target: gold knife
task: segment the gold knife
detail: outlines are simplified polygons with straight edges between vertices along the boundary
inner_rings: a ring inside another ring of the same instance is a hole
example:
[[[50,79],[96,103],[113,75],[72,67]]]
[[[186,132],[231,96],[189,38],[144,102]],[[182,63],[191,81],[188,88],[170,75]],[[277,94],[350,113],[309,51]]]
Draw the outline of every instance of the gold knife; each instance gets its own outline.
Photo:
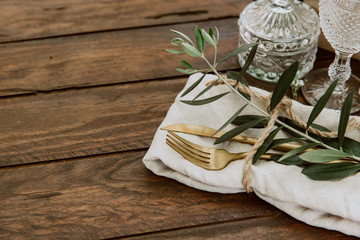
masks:
[[[201,136],[216,138],[218,138],[224,134],[226,132],[220,131],[214,135],[213,135],[217,130],[215,129],[199,125],[187,124],[172,124],[174,125],[170,125],[162,127],[161,130],[165,130],[184,133]],[[254,145],[257,140],[256,138],[253,138],[239,135],[228,140],[243,143],[250,144]],[[288,152],[288,151],[292,150],[301,146],[302,145],[285,143],[275,147],[275,149]]]

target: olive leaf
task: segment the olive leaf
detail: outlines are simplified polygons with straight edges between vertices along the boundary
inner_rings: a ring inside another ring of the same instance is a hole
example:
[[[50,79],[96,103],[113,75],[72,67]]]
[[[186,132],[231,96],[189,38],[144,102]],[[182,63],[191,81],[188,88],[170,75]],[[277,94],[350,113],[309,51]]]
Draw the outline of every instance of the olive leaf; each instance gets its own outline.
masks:
[[[360,164],[358,163],[344,162],[338,162],[340,163],[324,164],[316,164],[310,165],[304,168],[302,171],[303,174],[315,180],[334,180],[341,179],[348,176],[353,174],[360,170]]]
[[[239,80],[241,84],[246,85],[244,86],[249,87],[248,83],[245,78],[241,77],[241,78],[239,77],[240,75],[241,74],[235,71],[227,71],[227,78],[232,79],[237,81],[238,84],[238,80]],[[246,93],[243,92],[238,89],[238,92],[248,100],[251,101],[251,96]]]
[[[243,106],[231,117],[215,132],[210,136],[213,136],[214,135],[223,129],[233,121],[247,106],[249,104],[246,104]]]
[[[175,38],[171,40],[171,44],[175,46],[180,46],[183,41],[184,43],[184,40],[180,38]]]
[[[203,53],[205,48],[206,42],[202,33],[202,32],[198,26],[195,29],[195,37],[197,44],[198,47],[201,52]]]
[[[217,27],[215,27],[216,33],[217,33],[216,36],[217,36],[215,40],[216,40],[216,44],[219,40],[220,36],[219,31]]]
[[[208,32],[211,37],[214,38],[214,36],[213,29],[210,27]]]
[[[345,134],[349,119],[353,102],[354,95],[354,91],[353,89],[349,95],[348,95],[344,101],[341,111],[339,123],[338,128],[338,138],[340,149],[342,149],[343,142],[344,140]]]
[[[208,32],[210,36],[214,41],[215,43],[216,41],[216,39],[214,35],[212,27],[211,29],[210,27]]]
[[[207,42],[211,45],[215,47],[216,46],[216,42],[213,37],[209,34],[203,29],[201,31],[202,35],[206,41]]]
[[[258,48],[258,44],[257,44],[253,46],[246,61],[239,74],[239,75],[236,80],[236,87],[240,81],[241,83],[241,78],[242,80],[245,73],[251,64],[256,54],[257,48]],[[247,86],[248,88],[248,85]]]
[[[280,120],[288,125],[289,125],[294,128],[295,128],[300,131],[305,133],[305,128],[303,128],[296,122],[295,121],[288,118],[283,117],[279,117],[279,121]],[[318,124],[312,123],[311,126],[313,128],[319,130],[323,132],[330,132],[332,131],[323,126]]]
[[[291,119],[279,117],[281,118],[278,119],[287,125],[303,133],[306,133],[305,128],[302,127],[297,123]],[[315,129],[325,132],[332,132],[328,129],[318,124],[313,123],[311,126],[312,127]],[[323,137],[318,136],[312,133],[308,133],[308,135],[317,140],[320,142],[324,142]],[[284,131],[291,135],[295,137],[301,137],[300,135],[296,134],[292,131],[287,129],[288,128],[284,128]]]
[[[205,30],[202,30],[202,32],[204,36],[204,38],[206,34],[207,39],[210,35],[211,39],[209,38],[207,41],[212,45],[215,47],[219,40],[219,31],[215,26],[216,34],[217,32],[216,37],[212,28],[210,28],[209,27],[208,36]],[[211,40],[212,38],[212,42]]]
[[[346,137],[345,137],[342,145],[343,151],[351,154],[355,156],[356,156],[360,157],[360,142],[357,141],[353,139]]]
[[[177,50],[169,49],[165,49],[166,51],[174,54],[180,54],[185,52],[182,50]]]
[[[187,68],[192,70],[196,70],[195,69],[191,64],[184,60],[181,60],[182,65]]]
[[[189,93],[199,85],[206,75],[208,73],[203,74],[195,83],[194,83],[187,89],[185,90],[181,96],[182,97],[183,97]]]
[[[241,77],[243,78],[240,78],[240,73],[235,71],[227,71],[227,78],[235,80],[238,80],[239,78],[240,83],[246,86],[247,87],[249,87],[249,85],[245,78]]]
[[[183,42],[181,45],[185,53],[186,53],[190,56],[195,57],[200,57],[202,56],[202,52],[201,54],[200,51],[193,46],[186,42]]]
[[[194,46],[194,44],[190,38],[185,34],[179,31],[175,30],[172,29],[171,31],[176,34],[180,35],[182,37]]]
[[[313,163],[321,163],[328,162],[336,160],[343,158],[349,157],[352,155],[351,154],[335,150],[325,149],[317,149],[319,150],[314,150],[306,152],[300,155],[300,158],[304,160],[305,161]]]
[[[337,84],[338,80],[336,80],[330,85],[323,95],[322,95],[313,108],[313,109],[310,114],[307,123],[306,130],[310,127],[313,122],[318,116],[321,112],[327,103],[331,96]]]
[[[211,89],[212,87],[216,85],[216,83],[220,80],[218,79],[217,79],[204,89],[198,94],[196,94],[198,95],[194,97],[193,101],[195,100]]]
[[[235,50],[217,62],[219,63],[223,62],[233,57],[238,55],[238,54],[247,50],[252,47],[259,44],[256,42],[255,43],[251,43],[238,48],[238,49]]]
[[[215,96],[204,99],[198,100],[179,100],[182,102],[189,105],[202,105],[210,103],[217,100],[231,92],[226,92]]]
[[[176,71],[177,71],[184,74],[188,74],[188,75],[192,74],[196,72],[196,70],[189,69],[185,69],[177,68]]]
[[[343,151],[352,155],[360,157],[360,142],[357,141],[353,139],[346,137],[345,137],[343,141],[342,149]],[[322,138],[323,143],[335,149],[339,149],[340,148],[338,139],[336,138]]]
[[[277,155],[273,155],[275,156],[271,156],[271,160],[272,160],[284,165],[294,165],[299,166],[306,165],[307,163],[307,162],[301,159],[298,155],[294,155],[287,158],[281,161],[277,161],[279,160],[281,156]]]
[[[310,148],[311,148],[315,147],[319,145],[318,143],[310,143],[308,144],[307,144],[292,150],[283,155],[278,161],[281,162],[283,160],[287,159],[287,158],[302,152]],[[310,152],[316,151],[314,150]],[[304,160],[306,159],[301,158]]]
[[[254,156],[253,155],[252,163],[255,164],[261,156],[262,155],[266,152],[268,147],[272,142],[276,135],[282,128],[283,127],[280,127],[272,131],[264,141],[264,142],[258,149]]]
[[[252,127],[254,128],[263,128],[267,126],[268,122],[269,119],[267,117],[258,115],[242,115],[237,117],[230,123],[237,125],[241,125],[245,123],[245,122],[257,120],[262,120],[256,125]]]
[[[247,122],[227,132],[221,136],[216,140],[214,144],[218,144],[228,140],[251,128],[260,122],[262,120],[258,120],[258,121]]]
[[[299,63],[300,62],[296,61],[288,68],[283,72],[278,81],[273,91],[270,104],[270,111],[272,111],[280,102],[288,90],[290,86],[296,75],[299,64]]]
[[[323,132],[330,132],[332,131],[327,128],[323,126],[318,124],[312,123],[311,126],[313,128],[319,130]]]
[[[280,139],[276,139],[268,146],[266,151],[270,150],[271,149],[275,148],[280,145],[291,142],[303,140],[300,138],[282,138]]]

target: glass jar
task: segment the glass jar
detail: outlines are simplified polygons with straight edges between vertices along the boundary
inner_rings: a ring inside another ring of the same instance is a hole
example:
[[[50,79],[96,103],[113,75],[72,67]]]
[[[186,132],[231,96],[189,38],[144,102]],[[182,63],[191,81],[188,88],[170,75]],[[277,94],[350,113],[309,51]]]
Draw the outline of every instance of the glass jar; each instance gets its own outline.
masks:
[[[258,41],[259,39],[259,44],[257,54],[247,72],[254,77],[266,81],[273,82],[277,82],[282,72],[298,59],[300,63],[296,79],[302,79],[313,67],[314,62],[316,58],[318,39],[320,32],[319,17],[315,10],[301,1],[293,0],[258,0],[249,4],[242,12],[238,21],[239,29],[239,46]],[[238,55],[240,66],[244,66],[246,60],[250,50]]]

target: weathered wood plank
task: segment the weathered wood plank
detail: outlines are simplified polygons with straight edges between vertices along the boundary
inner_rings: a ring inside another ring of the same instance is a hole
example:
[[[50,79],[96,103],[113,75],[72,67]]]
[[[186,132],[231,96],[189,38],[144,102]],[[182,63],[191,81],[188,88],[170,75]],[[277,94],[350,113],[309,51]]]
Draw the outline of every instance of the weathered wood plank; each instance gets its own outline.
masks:
[[[283,213],[279,215],[255,218],[237,220],[229,222],[194,227],[177,230],[149,234],[124,238],[120,239],[145,240],[155,239],[159,240],[166,239],[179,239],[196,240],[205,239],[209,240],[226,239],[233,240],[244,239],[255,240],[259,239],[278,240],[319,239],[325,239],[329,240],[344,239],[354,240],[359,238],[348,236],[341,233],[310,226],[298,221]]]
[[[219,194],[200,191],[186,186],[165,178],[156,176],[146,169],[141,160],[146,152],[132,152],[134,153],[115,154],[110,156],[35,165],[24,167],[9,168],[0,170],[0,239],[99,239],[132,235],[177,228],[181,228],[226,221],[278,214],[278,210],[259,199],[254,194]]]
[[[130,150],[148,147],[158,126],[165,116],[168,109],[175,97],[185,84],[186,78],[139,82],[103,87],[64,91],[25,96],[14,98],[0,99],[0,124],[2,131],[0,138],[0,166],[4,166],[43,161],[62,159]],[[256,85],[265,88],[270,88],[274,86],[258,81]]]
[[[109,0],[105,1],[91,0],[54,0],[50,1],[44,0],[4,0],[0,2],[0,7],[2,14],[0,14],[0,42],[64,35],[107,30],[149,26],[164,24],[205,20],[228,17],[237,17],[245,5],[252,1],[249,0],[226,0],[222,1],[212,0],[205,1],[181,0],[166,1],[162,0]]]
[[[0,166],[5,166],[19,164],[100,154],[145,148],[149,147],[154,134],[158,126],[165,116],[168,109],[178,93],[183,87],[187,79],[177,79],[152,81],[78,90],[71,90],[63,92],[56,92],[49,94],[40,94],[0,100],[0,124],[1,128],[0,145]]]
[[[194,28],[197,24],[202,27],[207,28],[211,26],[217,26],[221,33],[221,38],[219,50],[219,57],[224,56],[237,47],[237,18],[210,21],[194,23],[118,31],[76,36],[65,37],[7,44],[0,45],[0,60],[1,64],[0,79],[0,96],[68,88],[100,85],[160,78],[182,75],[174,69],[181,67],[180,59],[188,60],[200,69],[205,66],[201,60],[188,57],[184,55],[175,55],[168,53],[164,49],[174,47],[169,43],[176,35],[170,32],[170,29],[176,29],[193,36]],[[220,70],[238,67],[237,59],[233,59],[218,66]],[[208,46],[208,50],[213,55],[213,50]]]

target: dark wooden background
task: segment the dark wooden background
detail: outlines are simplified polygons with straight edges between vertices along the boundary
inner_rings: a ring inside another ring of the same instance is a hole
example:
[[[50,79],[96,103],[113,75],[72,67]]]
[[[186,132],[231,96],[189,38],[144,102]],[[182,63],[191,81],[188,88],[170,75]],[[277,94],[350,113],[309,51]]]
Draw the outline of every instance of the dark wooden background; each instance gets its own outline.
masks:
[[[178,92],[184,87],[187,77],[173,70],[180,66],[179,57],[164,52],[173,36],[169,29],[176,29],[191,35],[196,25],[203,27],[217,26],[221,34],[219,55],[223,56],[237,47],[237,17],[249,0],[211,0],[203,1],[183,0],[168,1],[160,0],[101,0],[51,0],[0,0],[0,7],[0,203],[0,239],[248,239],[352,239],[340,233],[309,226],[290,217],[258,198],[253,194],[220,194],[204,192],[187,187],[172,180],[156,176],[146,169],[141,161],[149,146],[154,134]],[[316,67],[328,66],[333,57],[332,53],[320,49]],[[239,69],[235,58],[219,66],[219,70]],[[359,62],[353,61],[354,72],[359,75]],[[267,83],[266,88],[274,87]]]

